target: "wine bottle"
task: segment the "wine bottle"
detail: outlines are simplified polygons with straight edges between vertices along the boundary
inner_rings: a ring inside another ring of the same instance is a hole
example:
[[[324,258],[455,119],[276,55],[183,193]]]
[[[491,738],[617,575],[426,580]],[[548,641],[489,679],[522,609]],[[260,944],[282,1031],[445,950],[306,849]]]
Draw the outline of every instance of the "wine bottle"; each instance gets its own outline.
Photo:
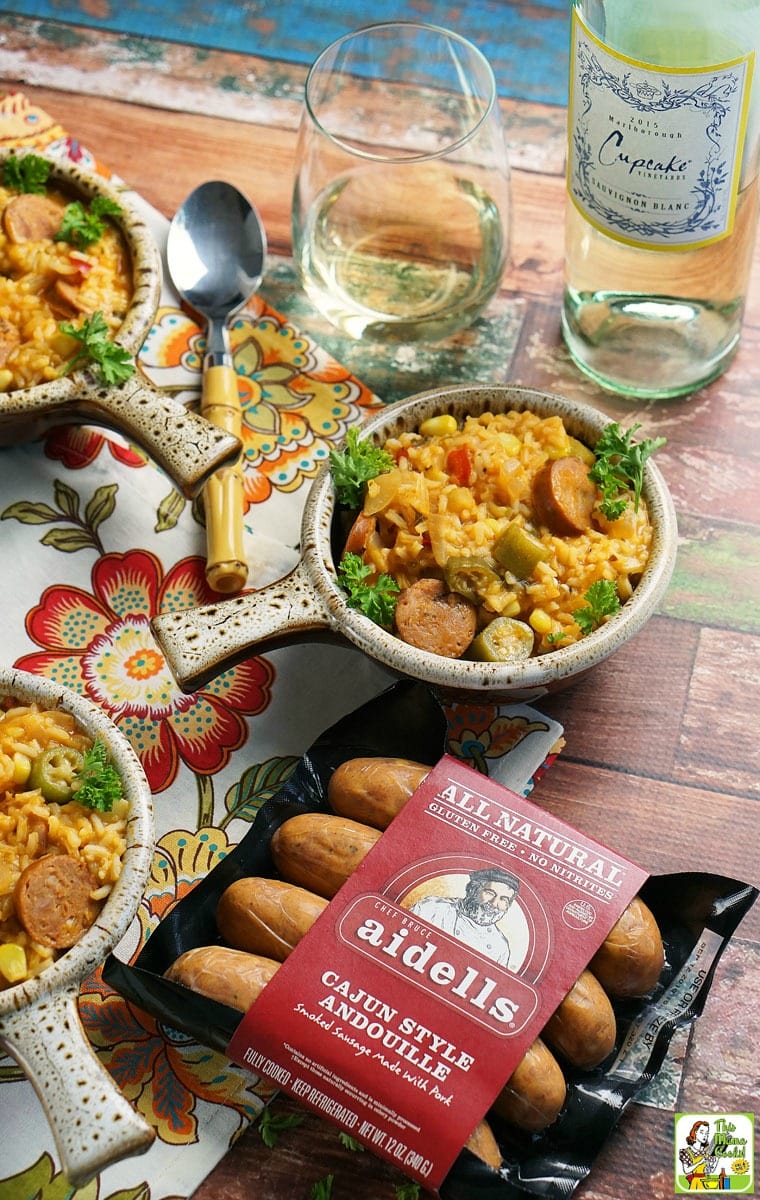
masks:
[[[760,41],[760,0],[574,0],[572,18],[565,274],[562,320],[564,340],[575,363],[604,387],[623,395],[653,399],[686,395],[719,375],[730,363],[739,341],[757,223],[760,146],[760,64],[755,61]]]

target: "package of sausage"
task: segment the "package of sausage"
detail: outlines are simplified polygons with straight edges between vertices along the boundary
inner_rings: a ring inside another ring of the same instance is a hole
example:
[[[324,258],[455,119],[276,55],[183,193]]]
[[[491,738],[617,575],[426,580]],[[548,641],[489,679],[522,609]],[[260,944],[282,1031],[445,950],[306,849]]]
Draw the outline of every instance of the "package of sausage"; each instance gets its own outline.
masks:
[[[555,818],[539,805],[446,754],[446,720],[438,703],[422,685],[402,682],[340,722],[317,739],[280,792],[262,807],[249,834],[160,924],[132,965],[110,957],[103,972],[110,985],[151,1013],[265,1076],[436,1194],[458,1200],[481,1197],[567,1196],[590,1171],[594,1158],[626,1107],[661,1069],[673,1032],[702,1010],[720,952],[758,893],[737,881],[699,873],[657,877]]]

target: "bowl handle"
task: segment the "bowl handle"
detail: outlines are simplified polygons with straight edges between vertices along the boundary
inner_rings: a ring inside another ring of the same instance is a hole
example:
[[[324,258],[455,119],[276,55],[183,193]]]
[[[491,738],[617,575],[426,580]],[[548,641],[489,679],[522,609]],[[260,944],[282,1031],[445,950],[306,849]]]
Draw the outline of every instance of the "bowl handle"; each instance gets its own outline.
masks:
[[[92,1049],[80,1021],[77,1007],[78,983],[0,1018],[0,1041],[17,1061],[33,1084],[51,1126],[64,1174],[74,1187],[81,1187],[107,1166],[126,1157],[144,1152],[153,1144],[155,1132],[125,1098]]]
[[[163,614],[151,620],[151,628],[169,667],[183,691],[192,693],[227,668],[246,658],[298,638],[312,639],[327,635],[330,628],[329,614],[316,593],[305,566],[302,561],[288,575],[274,584],[208,605]]]
[[[240,440],[187,408],[180,400],[154,387],[138,375],[117,386],[100,386],[89,373],[82,372],[87,385],[80,394],[76,408],[79,421],[88,419],[114,429],[139,445],[169,476],[186,497],[191,498],[198,493],[208,478],[219,468],[233,461],[241,450]]]

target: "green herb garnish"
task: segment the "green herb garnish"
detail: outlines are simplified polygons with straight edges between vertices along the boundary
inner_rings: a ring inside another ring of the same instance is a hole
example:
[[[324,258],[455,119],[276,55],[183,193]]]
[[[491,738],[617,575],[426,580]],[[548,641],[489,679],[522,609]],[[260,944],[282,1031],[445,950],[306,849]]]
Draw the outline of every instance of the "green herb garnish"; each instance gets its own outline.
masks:
[[[6,187],[25,193],[44,194],[51,165],[47,160],[37,155],[30,154],[19,157],[12,153],[3,165],[3,182]]]
[[[344,451],[331,450],[329,454],[330,467],[338,501],[350,508],[360,508],[363,501],[365,486],[368,481],[392,469],[395,465],[393,457],[386,451],[367,440],[359,440],[358,429],[352,428],[348,432]]]
[[[365,1149],[364,1145],[346,1132],[342,1131],[339,1134],[339,1139],[342,1145],[347,1149],[356,1152],[363,1152]]]
[[[115,768],[108,760],[105,745],[98,739],[90,749],[84,752],[84,765],[79,778],[81,782],[74,793],[74,799],[82,805],[103,812],[112,812],[114,803],[124,795],[121,779]]]
[[[328,1174],[327,1176],[313,1184],[311,1192],[311,1200],[331,1200],[334,1178],[334,1174]]]
[[[665,444],[666,438],[644,439],[639,442],[632,442],[633,434],[642,426],[638,424],[625,431],[619,423],[613,423],[605,428],[594,449],[596,461],[589,473],[589,478],[599,486],[604,496],[599,510],[610,520],[616,520],[627,507],[627,499],[619,497],[619,491],[634,490],[634,510],[638,511],[643,481],[643,472],[645,463],[652,453]]]
[[[102,381],[107,384],[117,384],[131,377],[135,372],[135,367],[128,352],[111,341],[108,327],[101,312],[97,311],[91,317],[84,320],[80,328],[66,322],[59,322],[60,331],[81,343],[81,348],[61,369],[61,374],[67,374],[88,359],[97,364]]]
[[[559,631],[547,635],[546,642],[551,645],[555,645],[567,638],[568,634],[564,631]]]
[[[388,574],[381,574],[370,580],[369,577],[374,575],[373,568],[365,564],[360,556],[354,553],[346,553],[338,568],[338,582],[348,596],[348,605],[358,610],[382,627],[388,628],[392,626],[398,595],[400,588],[394,579]]]
[[[395,1185],[395,1190],[396,1200],[418,1200],[421,1194],[421,1186],[417,1183],[413,1181],[407,1181]]]
[[[298,1127],[304,1120],[303,1116],[297,1114],[277,1116],[272,1114],[268,1106],[262,1112],[257,1123],[257,1127],[262,1140],[267,1147],[272,1148],[276,1145],[280,1134],[292,1128]]]
[[[600,625],[605,617],[613,615],[620,609],[620,602],[615,583],[608,580],[598,580],[585,592],[584,597],[589,605],[574,610],[573,617],[583,635],[587,635]]]
[[[119,216],[122,211],[121,207],[109,198],[98,194],[91,201],[88,210],[80,200],[68,204],[64,210],[61,227],[54,237],[55,241],[67,241],[80,249],[84,249],[101,239],[105,229],[105,222],[102,218],[108,216]]]

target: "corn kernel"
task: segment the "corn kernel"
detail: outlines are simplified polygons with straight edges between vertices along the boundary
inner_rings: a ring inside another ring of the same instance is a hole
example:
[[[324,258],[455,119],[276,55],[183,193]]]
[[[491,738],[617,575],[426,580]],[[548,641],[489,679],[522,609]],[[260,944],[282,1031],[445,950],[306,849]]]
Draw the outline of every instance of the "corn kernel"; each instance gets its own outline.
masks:
[[[473,502],[473,497],[470,489],[461,487],[454,487],[447,493],[447,511],[456,513],[461,516],[468,510],[472,508]]]
[[[25,755],[19,752],[15,752],[13,756],[13,783],[16,785],[22,785],[26,784],[29,778],[31,770],[31,760]]]
[[[522,446],[521,440],[513,434],[509,432],[500,432],[498,436],[500,444],[503,449],[505,454],[510,457],[517,457],[520,453]]]
[[[10,389],[13,382],[13,373],[7,369],[2,369],[0,372],[0,391],[7,391]]]
[[[544,636],[552,631],[553,626],[553,622],[550,616],[541,608],[535,608],[529,616],[529,623],[537,634]]]
[[[0,972],[9,983],[13,984],[25,978],[27,973],[27,962],[24,948],[15,943],[5,943],[0,946]]]
[[[458,429],[458,424],[455,417],[449,414],[441,414],[424,421],[419,428],[419,433],[424,437],[439,437],[450,436],[456,433]]]
[[[596,461],[595,455],[591,449],[574,437],[570,436],[568,439],[569,445],[569,453],[574,456],[580,458],[589,468],[593,467]]]

